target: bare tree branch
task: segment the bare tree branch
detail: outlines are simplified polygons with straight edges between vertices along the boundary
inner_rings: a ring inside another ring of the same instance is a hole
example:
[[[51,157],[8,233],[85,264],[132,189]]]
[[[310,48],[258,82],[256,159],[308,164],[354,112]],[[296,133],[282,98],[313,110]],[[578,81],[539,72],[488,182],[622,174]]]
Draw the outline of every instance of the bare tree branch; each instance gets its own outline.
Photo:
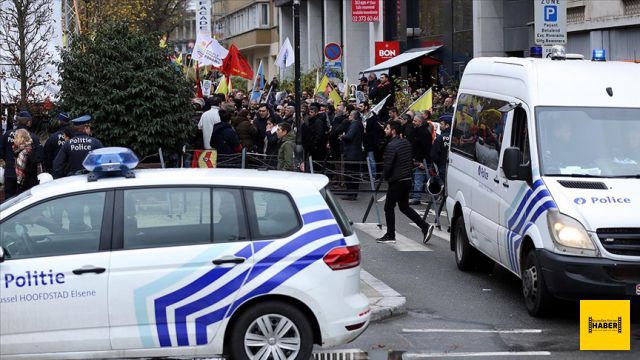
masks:
[[[52,5],[51,0],[0,0],[0,41],[0,61],[4,64],[9,66],[7,73],[7,79],[13,79],[19,82],[20,104],[25,105],[31,100],[39,100],[51,75],[41,75],[47,66],[51,64],[53,57],[48,47],[53,32]],[[12,85],[14,91],[18,90]]]

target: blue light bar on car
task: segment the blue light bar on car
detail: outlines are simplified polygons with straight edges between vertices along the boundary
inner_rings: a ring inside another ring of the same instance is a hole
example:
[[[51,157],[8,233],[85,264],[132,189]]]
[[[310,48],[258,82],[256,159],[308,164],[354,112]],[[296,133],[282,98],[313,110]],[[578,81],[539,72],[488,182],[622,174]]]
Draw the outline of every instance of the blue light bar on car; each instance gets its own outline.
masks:
[[[606,53],[605,49],[593,49],[592,54],[592,61],[606,61]]]
[[[90,172],[125,172],[134,169],[138,164],[139,160],[132,150],[122,147],[107,147],[91,151],[83,162],[83,167]]]

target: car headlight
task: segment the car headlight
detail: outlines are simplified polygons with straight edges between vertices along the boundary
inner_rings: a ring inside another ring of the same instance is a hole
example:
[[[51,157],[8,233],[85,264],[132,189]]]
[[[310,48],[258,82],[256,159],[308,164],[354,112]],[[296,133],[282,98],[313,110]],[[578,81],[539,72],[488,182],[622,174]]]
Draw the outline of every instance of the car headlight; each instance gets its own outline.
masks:
[[[552,237],[555,243],[557,251],[561,253],[566,253],[574,255],[593,256],[597,256],[597,249],[588,233],[580,222],[572,218],[557,211],[548,211],[547,214],[549,230]]]

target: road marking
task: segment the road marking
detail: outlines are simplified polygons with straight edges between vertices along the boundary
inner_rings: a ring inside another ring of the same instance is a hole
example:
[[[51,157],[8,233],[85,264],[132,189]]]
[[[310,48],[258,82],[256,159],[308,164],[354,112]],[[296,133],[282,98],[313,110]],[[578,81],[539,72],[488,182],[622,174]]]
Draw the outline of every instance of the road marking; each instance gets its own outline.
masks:
[[[550,356],[552,352],[544,351],[507,351],[505,352],[456,352],[434,353],[407,353],[403,354],[403,358],[427,358],[450,357],[484,357],[507,356]]]
[[[396,244],[389,244],[389,246],[393,247],[395,250],[403,252],[425,252],[434,251],[427,246],[410,239],[399,233],[397,231],[395,235],[396,239]],[[353,226],[358,229],[366,233],[374,238],[378,238],[383,236],[386,231],[378,228],[376,223],[354,223]]]
[[[448,232],[436,229],[434,229],[432,235],[437,237],[440,238],[445,241],[450,242],[450,235]],[[410,223],[410,225],[418,229],[420,229],[420,228],[417,224],[413,223]]]
[[[501,330],[479,329],[403,329],[402,332],[405,333],[488,333],[511,334],[530,334],[535,333],[537,334],[542,333],[542,329],[517,329]]]
[[[422,217],[423,217],[425,212],[425,209],[413,209]],[[446,219],[447,217],[445,209],[444,208],[440,215],[441,218],[445,218]],[[430,207],[429,214],[435,217],[436,214],[434,209]]]
[[[384,202],[386,199],[386,195],[384,195],[379,199],[376,201],[380,202]]]

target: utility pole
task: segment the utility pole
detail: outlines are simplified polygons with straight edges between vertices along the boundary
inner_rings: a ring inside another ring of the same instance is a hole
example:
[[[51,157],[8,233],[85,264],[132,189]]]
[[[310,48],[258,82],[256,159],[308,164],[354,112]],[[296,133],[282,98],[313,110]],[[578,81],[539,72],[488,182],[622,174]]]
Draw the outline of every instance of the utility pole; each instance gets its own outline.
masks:
[[[294,81],[295,103],[295,116],[297,123],[297,129],[295,153],[295,158],[296,166],[304,162],[304,152],[302,144],[302,128],[303,120],[301,116],[301,106],[300,61],[300,0],[293,0],[293,9],[294,17],[293,15],[294,27],[294,54],[295,58],[294,67]]]

